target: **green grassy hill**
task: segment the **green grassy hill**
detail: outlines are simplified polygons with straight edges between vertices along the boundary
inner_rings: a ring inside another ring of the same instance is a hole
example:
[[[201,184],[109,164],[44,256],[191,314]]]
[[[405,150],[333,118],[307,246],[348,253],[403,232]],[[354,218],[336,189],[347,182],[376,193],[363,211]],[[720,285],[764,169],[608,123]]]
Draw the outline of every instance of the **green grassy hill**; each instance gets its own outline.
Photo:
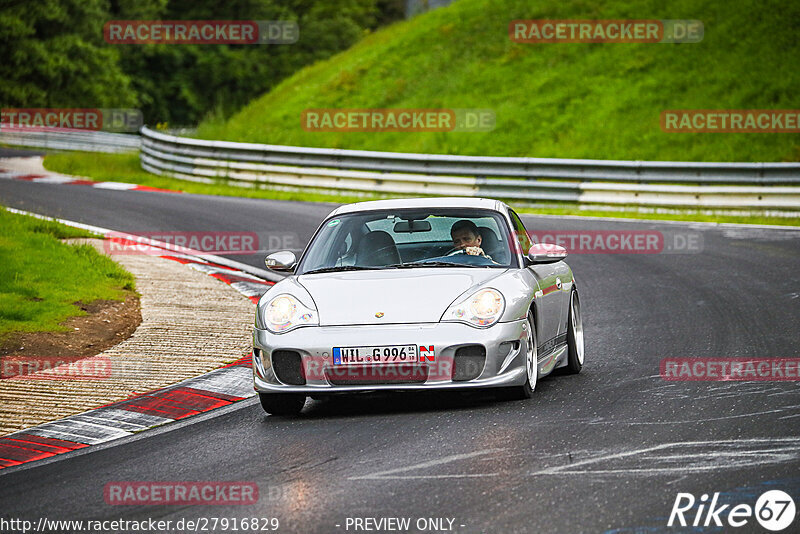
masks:
[[[304,69],[254,101],[225,123],[204,123],[198,133],[203,138],[307,146],[455,154],[581,158],[709,161],[800,161],[800,134],[772,133],[663,133],[658,122],[662,109],[800,109],[800,3],[793,0],[771,1],[739,0],[678,0],[670,3],[654,0],[589,2],[584,0],[462,0],[375,33],[347,51]],[[514,19],[700,19],[705,25],[704,41],[693,44],[621,44],[603,43],[515,44],[508,37],[508,23]],[[496,129],[487,133],[403,133],[308,132],[301,129],[300,116],[306,108],[490,108],[496,112]]]

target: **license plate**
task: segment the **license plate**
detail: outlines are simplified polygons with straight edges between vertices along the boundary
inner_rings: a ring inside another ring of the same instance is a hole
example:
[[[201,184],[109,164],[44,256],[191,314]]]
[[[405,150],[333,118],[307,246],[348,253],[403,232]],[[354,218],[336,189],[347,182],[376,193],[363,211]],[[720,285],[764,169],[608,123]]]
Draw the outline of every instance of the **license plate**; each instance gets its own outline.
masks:
[[[374,364],[397,363],[413,363],[418,362],[418,354],[417,345],[397,345],[393,346],[369,346],[347,347],[333,347],[333,361],[334,365],[353,365]]]

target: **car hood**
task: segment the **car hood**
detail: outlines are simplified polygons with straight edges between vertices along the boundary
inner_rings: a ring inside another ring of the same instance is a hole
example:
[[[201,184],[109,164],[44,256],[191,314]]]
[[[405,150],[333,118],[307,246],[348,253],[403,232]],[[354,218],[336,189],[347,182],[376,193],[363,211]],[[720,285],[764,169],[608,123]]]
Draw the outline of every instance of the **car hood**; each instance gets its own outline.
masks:
[[[504,269],[454,268],[418,268],[406,270],[383,270],[300,275],[297,280],[309,293],[317,307],[321,326],[358,325],[402,323],[438,322],[446,309],[458,297],[470,289],[474,290],[506,272]]]

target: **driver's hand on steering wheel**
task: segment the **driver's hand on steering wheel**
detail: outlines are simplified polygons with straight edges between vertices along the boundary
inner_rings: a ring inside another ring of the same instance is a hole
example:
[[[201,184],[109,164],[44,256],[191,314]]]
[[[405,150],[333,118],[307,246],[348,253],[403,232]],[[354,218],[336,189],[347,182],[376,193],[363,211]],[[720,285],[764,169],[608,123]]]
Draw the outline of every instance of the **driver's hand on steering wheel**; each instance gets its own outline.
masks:
[[[485,254],[481,247],[475,246],[471,246],[463,249],[464,251],[467,255],[478,256],[484,256]]]

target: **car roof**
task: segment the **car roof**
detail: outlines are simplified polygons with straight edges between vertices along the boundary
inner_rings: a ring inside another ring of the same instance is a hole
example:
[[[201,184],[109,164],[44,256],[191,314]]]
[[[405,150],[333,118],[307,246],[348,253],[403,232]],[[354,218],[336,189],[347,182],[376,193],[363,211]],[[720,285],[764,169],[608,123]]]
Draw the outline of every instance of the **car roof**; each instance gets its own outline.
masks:
[[[466,197],[430,197],[426,198],[410,198],[368,201],[343,205],[333,211],[328,217],[348,213],[388,209],[429,208],[473,208],[503,211],[504,203],[493,199]]]

